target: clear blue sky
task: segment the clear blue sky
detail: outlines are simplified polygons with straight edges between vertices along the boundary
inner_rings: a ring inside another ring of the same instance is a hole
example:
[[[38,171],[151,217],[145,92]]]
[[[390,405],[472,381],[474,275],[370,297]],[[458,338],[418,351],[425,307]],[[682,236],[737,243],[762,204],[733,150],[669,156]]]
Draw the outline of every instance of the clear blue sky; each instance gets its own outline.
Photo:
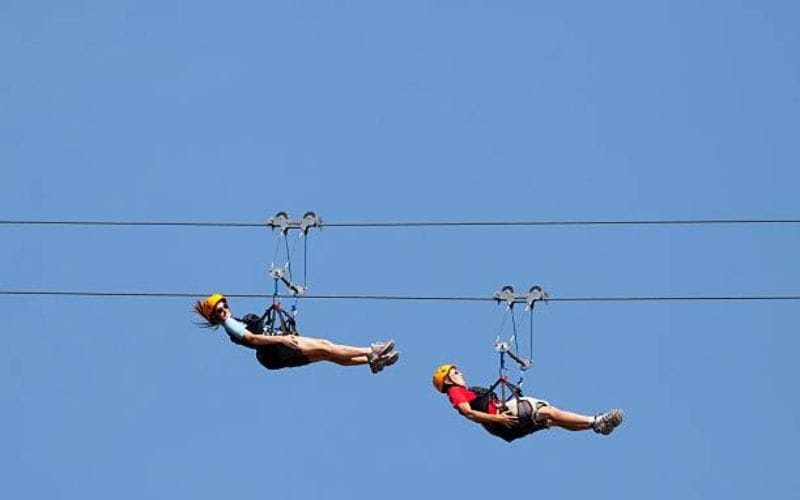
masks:
[[[411,1],[395,2],[341,1],[308,2],[14,2],[0,4],[0,217],[7,218],[260,221],[280,210],[314,210],[329,220],[673,218],[799,217],[798,130],[800,126],[800,7],[791,1],[547,2]],[[609,438],[554,430],[508,445],[457,415],[430,386],[431,370],[442,361],[458,362],[473,383],[487,382],[496,371],[492,342],[502,309],[490,304],[304,302],[299,320],[306,333],[356,345],[394,336],[404,356],[398,365],[380,375],[325,364],[274,373],[261,369],[250,352],[193,325],[190,300],[3,297],[4,327],[0,342],[0,498],[60,498],[476,498],[508,493],[563,498],[791,498],[800,487],[796,468],[800,409],[797,397],[798,303],[730,303],[552,304],[538,311],[536,360],[527,391],[562,407],[590,413],[618,406],[628,411],[626,424]],[[316,293],[489,294],[506,283],[544,285],[554,295],[798,293],[800,227],[662,227],[328,230],[312,235],[312,286]],[[0,227],[0,287],[9,288],[266,292],[272,235],[257,229],[10,227]],[[257,299],[231,302],[239,314],[264,307]]]

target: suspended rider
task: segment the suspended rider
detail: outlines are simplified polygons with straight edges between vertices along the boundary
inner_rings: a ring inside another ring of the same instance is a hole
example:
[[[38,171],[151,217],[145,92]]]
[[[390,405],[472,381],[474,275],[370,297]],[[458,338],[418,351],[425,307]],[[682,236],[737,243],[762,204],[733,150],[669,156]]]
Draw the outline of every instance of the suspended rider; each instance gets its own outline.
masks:
[[[488,432],[509,442],[533,433],[553,426],[572,431],[594,430],[597,434],[608,435],[624,420],[623,410],[616,409],[593,416],[583,415],[558,409],[546,401],[535,398],[522,396],[519,392],[506,401],[502,401],[491,388],[477,387],[467,387],[465,376],[455,364],[444,364],[436,368],[433,374],[433,385],[438,391],[447,395],[451,404],[461,415],[474,422],[481,424]]]
[[[397,362],[399,354],[394,348],[394,340],[372,344],[368,347],[357,347],[335,344],[327,340],[301,336],[295,331],[277,331],[272,334],[265,333],[257,321],[245,322],[234,317],[225,295],[216,293],[196,302],[194,309],[204,320],[204,327],[217,329],[221,325],[232,343],[255,350],[257,359],[265,368],[273,370],[291,367],[297,367],[320,361],[327,361],[344,366],[368,365],[373,373],[377,373]]]

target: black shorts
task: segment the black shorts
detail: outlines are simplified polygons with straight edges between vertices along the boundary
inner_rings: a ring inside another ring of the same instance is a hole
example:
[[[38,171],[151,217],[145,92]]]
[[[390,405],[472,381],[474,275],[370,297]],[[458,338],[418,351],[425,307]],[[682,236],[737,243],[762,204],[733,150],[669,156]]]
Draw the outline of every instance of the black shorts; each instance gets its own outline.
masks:
[[[538,431],[549,428],[548,423],[541,423],[536,421],[535,416],[535,412],[546,404],[542,404],[534,409],[529,401],[521,399],[518,405],[518,423],[511,427],[507,427],[497,424],[483,424],[484,428],[490,433],[503,439],[508,442],[521,438]]]
[[[270,370],[282,369],[283,368],[304,366],[311,362],[299,349],[294,349],[281,344],[261,347],[256,351],[256,356],[261,365]]]

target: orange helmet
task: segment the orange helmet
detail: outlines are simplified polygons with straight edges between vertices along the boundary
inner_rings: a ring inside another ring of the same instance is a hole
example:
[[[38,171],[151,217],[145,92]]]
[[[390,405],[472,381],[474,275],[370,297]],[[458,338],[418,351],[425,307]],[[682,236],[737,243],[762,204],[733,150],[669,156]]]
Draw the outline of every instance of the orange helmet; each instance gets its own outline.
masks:
[[[203,316],[206,320],[210,320],[211,315],[215,308],[217,304],[221,301],[228,301],[224,295],[217,293],[208,296],[204,301],[198,301],[198,307],[196,307],[196,311]]]
[[[436,368],[433,374],[433,379],[432,381],[435,388],[440,392],[445,392],[445,380],[451,370],[457,366],[453,364],[443,364]]]

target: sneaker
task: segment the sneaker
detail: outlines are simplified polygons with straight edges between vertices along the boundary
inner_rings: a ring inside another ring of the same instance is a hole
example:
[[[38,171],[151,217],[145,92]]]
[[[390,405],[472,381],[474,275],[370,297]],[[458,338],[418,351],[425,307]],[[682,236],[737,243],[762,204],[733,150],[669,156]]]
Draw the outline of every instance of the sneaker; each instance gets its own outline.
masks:
[[[394,364],[398,361],[400,353],[396,351],[392,351],[392,352],[380,358],[384,367],[390,366]]]
[[[609,435],[614,429],[616,427],[621,424],[624,419],[624,412],[619,409],[615,409],[608,412],[595,416],[595,420],[592,427],[595,432],[604,435]]]
[[[399,354],[396,350],[386,355],[381,356],[369,362],[372,373],[376,374],[377,373],[383,370],[386,366],[390,366],[396,363],[399,358]]]
[[[370,345],[371,351],[368,355],[371,361],[388,354],[394,349],[395,344],[394,340],[390,340],[384,343],[375,343]]]

